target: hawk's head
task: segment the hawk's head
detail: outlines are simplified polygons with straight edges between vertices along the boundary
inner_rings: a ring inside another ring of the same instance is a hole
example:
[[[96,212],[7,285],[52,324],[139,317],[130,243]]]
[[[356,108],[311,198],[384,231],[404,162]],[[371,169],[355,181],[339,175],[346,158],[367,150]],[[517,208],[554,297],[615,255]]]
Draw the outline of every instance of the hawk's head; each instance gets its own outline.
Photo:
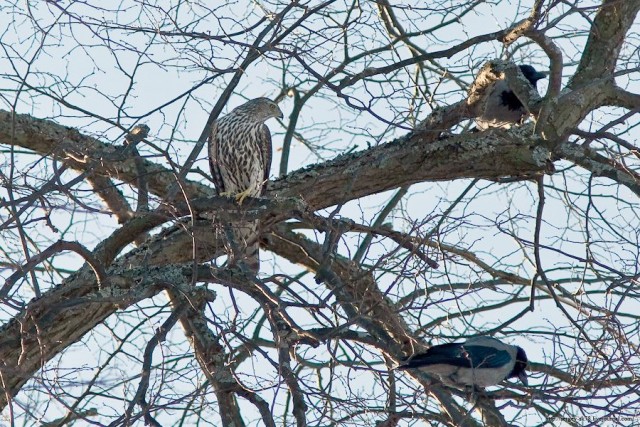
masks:
[[[250,117],[256,121],[263,122],[274,117],[283,118],[283,113],[275,102],[267,98],[262,97],[260,98],[253,99],[238,107],[233,112],[235,113]]]

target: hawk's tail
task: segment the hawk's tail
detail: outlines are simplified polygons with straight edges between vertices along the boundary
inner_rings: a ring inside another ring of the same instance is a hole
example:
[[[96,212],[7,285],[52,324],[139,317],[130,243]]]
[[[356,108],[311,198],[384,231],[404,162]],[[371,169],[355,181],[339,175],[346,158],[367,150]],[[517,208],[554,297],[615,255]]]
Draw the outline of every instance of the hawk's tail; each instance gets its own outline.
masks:
[[[233,240],[231,244],[229,260],[229,265],[238,265],[243,264],[249,271],[255,275],[259,272],[260,265],[259,256],[259,221],[244,221],[230,224],[229,225]]]

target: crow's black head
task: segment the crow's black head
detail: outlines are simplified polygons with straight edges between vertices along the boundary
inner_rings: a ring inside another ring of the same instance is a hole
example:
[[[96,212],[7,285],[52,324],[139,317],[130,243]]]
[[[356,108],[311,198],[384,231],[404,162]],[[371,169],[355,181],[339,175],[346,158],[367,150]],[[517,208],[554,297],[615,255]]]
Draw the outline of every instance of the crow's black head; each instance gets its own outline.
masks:
[[[543,72],[538,72],[533,66],[529,65],[520,65],[519,67],[524,76],[528,79],[531,84],[535,87],[538,80],[542,79],[547,77],[547,73]]]
[[[529,65],[520,65],[519,67],[523,74],[528,80],[535,89],[538,80],[542,79],[547,77],[547,73],[543,72],[539,72],[533,67]],[[500,94],[503,105],[507,107],[511,110],[517,110],[522,108],[524,106],[522,104],[513,91],[509,90],[508,91],[504,91]]]
[[[521,347],[517,346],[516,360],[512,371],[510,372],[509,377],[518,377],[524,385],[528,385],[526,370],[528,364],[528,360],[525,351]]]

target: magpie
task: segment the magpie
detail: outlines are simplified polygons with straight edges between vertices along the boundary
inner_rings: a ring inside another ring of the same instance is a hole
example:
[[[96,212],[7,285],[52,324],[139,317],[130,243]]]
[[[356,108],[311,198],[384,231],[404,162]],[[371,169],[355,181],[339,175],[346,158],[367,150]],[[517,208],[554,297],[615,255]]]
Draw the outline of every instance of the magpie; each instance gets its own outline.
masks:
[[[426,352],[415,355],[401,363],[396,369],[404,370],[411,369],[417,369],[440,378],[444,384],[458,388],[471,387],[476,388],[496,385],[508,378],[518,377],[524,385],[528,385],[527,376],[525,371],[528,361],[525,351],[521,347],[505,344],[497,339],[487,336],[478,336],[461,343],[451,343],[432,346]]]
[[[512,125],[522,123],[528,114],[526,109],[508,85],[506,80],[502,79],[494,83],[490,89],[481,115],[475,119],[476,125],[479,130],[485,130],[491,128],[496,128],[509,129]],[[544,72],[538,72],[532,65],[520,65],[519,67],[522,73],[537,91],[537,81],[547,77],[548,73]]]

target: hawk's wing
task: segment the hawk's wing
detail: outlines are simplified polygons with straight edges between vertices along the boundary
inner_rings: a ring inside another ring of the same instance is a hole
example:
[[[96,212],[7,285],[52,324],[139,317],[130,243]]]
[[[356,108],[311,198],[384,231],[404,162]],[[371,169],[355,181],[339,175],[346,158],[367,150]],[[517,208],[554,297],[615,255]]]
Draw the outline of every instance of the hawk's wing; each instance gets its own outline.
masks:
[[[212,126],[208,143],[210,168],[217,195],[219,195],[225,192],[225,188],[220,170],[219,157],[219,144],[217,128],[217,122],[214,122]]]
[[[264,169],[263,182],[260,194],[262,196],[266,189],[266,183],[269,178],[271,165],[272,155],[272,144],[270,132],[268,127],[264,124],[260,127],[259,139],[258,143],[261,152]]]

